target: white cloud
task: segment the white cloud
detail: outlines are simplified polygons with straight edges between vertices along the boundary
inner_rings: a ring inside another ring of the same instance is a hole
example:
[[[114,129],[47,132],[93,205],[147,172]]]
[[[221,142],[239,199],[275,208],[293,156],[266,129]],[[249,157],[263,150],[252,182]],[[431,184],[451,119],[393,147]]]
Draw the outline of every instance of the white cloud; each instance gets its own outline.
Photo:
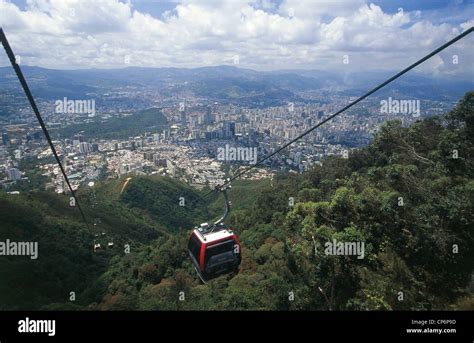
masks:
[[[310,1],[284,0],[279,6],[267,0],[230,0],[184,1],[158,19],[135,9],[132,2],[120,2],[116,0],[29,0],[25,11],[6,0],[0,0],[0,21],[16,53],[23,56],[22,63],[53,68],[101,68],[124,67],[125,56],[130,56],[130,65],[145,66],[193,66],[232,64],[233,56],[238,55],[241,66],[260,69],[295,68],[366,70],[374,69],[401,68],[471,26],[473,22],[435,24],[420,18],[420,12],[385,14],[380,7],[361,0],[351,1]],[[469,42],[460,42],[447,53],[424,69],[428,72],[472,72],[472,53],[468,53]],[[462,54],[464,64],[447,63],[453,53]],[[350,55],[350,65],[342,65],[342,55]],[[2,56],[0,63],[6,64],[6,59]]]

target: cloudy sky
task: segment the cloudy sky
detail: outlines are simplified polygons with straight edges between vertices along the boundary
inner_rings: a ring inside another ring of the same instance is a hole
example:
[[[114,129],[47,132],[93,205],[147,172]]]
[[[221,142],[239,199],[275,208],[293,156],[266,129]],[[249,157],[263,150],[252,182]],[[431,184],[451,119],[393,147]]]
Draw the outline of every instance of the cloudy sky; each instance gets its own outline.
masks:
[[[448,40],[474,25],[474,0],[379,1],[351,0],[201,0],[197,1],[123,0],[0,0],[0,22],[16,54],[21,56],[21,64],[60,69],[91,68],[117,68],[129,66],[176,67],[195,67],[227,64],[260,70],[284,69],[359,70],[390,70],[402,68]],[[420,70],[426,73],[444,75],[474,75],[473,33],[465,39],[430,61]],[[1,52],[0,65],[7,65],[6,56]],[[452,61],[457,54],[457,64]]]

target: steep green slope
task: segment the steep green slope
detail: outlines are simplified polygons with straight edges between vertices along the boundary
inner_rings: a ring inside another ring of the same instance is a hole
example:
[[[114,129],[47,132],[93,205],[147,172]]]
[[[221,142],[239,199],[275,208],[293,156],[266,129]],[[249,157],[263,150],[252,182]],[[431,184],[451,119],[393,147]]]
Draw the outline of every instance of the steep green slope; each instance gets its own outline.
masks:
[[[82,221],[78,210],[69,206],[69,197],[44,192],[24,193],[17,195],[12,195],[0,192],[0,241],[4,242],[8,239],[15,242],[38,242],[38,259],[33,260],[25,256],[0,256],[0,309],[37,309],[54,302],[65,302],[69,297],[70,292],[75,292],[77,301],[73,304],[85,305],[101,299],[100,291],[90,291],[91,287],[98,288],[97,278],[106,271],[110,258],[121,258],[125,255],[124,248],[125,244],[130,245],[131,251],[160,237],[168,234],[168,228],[165,223],[154,222],[149,218],[129,208],[120,198],[119,193],[125,179],[95,184],[94,189],[81,190],[78,195],[89,224],[88,229]],[[93,243],[100,243],[103,249],[93,254]],[[115,243],[113,248],[105,248],[109,242]],[[160,182],[154,184],[159,187]],[[93,201],[93,192],[96,196]]]
[[[130,207],[142,212],[161,225],[165,226],[170,232],[175,232],[184,229],[188,229],[196,225],[196,221],[201,221],[206,219],[208,215],[207,211],[205,207],[206,203],[198,200],[198,192],[180,182],[170,178],[156,177],[134,177],[128,184],[125,190],[120,196],[120,200]]]
[[[205,201],[198,200],[199,192],[181,182],[165,177],[154,176],[150,177],[133,177],[127,183],[127,178],[97,182],[93,188],[80,188],[78,196],[89,224],[89,228],[84,224],[77,208],[70,207],[67,196],[44,192],[23,193],[15,195],[0,192],[0,241],[29,242],[38,242],[39,257],[35,261],[25,256],[0,256],[0,309],[79,309],[92,303],[100,302],[110,281],[105,276],[114,274],[108,264],[133,260],[155,245],[168,247],[175,235],[179,235],[184,243],[191,228],[199,223],[216,217],[221,213],[223,204],[214,194]],[[179,264],[185,258],[184,245],[176,245],[180,250]],[[93,253],[94,242],[101,244],[103,250]],[[69,302],[70,292],[76,292],[76,302]],[[215,209],[207,210],[208,202],[216,201]],[[125,245],[130,245],[130,256],[125,255]],[[179,197],[184,197],[186,206],[182,207],[179,202]],[[114,242],[114,248],[106,248],[109,242]],[[169,263],[165,269],[173,269],[173,263]],[[149,261],[143,260],[145,267]]]
[[[92,239],[81,223],[76,220],[75,215],[71,216],[74,210],[68,208],[65,197],[60,198],[51,194],[9,195],[0,193],[0,215],[2,219],[0,225],[0,242],[9,239],[13,241],[33,241],[38,242],[38,259],[33,260],[26,256],[0,256],[0,309],[35,309],[55,301],[65,301],[71,291],[79,292],[85,288],[106,269],[106,261],[101,258],[94,258],[90,252],[92,248]]]
[[[472,123],[474,93],[470,93],[445,119],[432,119],[418,122],[406,129],[397,122],[389,122],[379,132],[370,146],[353,153],[346,159],[332,157],[308,173],[296,176],[278,176],[272,189],[263,189],[249,209],[235,210],[228,222],[238,228],[243,248],[243,259],[240,273],[232,278],[223,276],[201,286],[197,280],[185,252],[187,235],[183,234],[159,240],[126,261],[116,261],[103,276],[104,283],[110,285],[98,309],[138,309],[153,310],[176,309],[243,309],[370,310],[436,309],[449,307],[459,299],[473,296],[467,289],[474,269],[473,204],[474,200]],[[333,240],[365,243],[364,258],[354,256],[333,256],[325,253],[325,243]],[[471,300],[461,300],[460,306],[470,306]],[[186,299],[179,302],[178,295],[182,290]],[[296,205],[290,206],[289,197],[296,199]],[[453,158],[453,150],[458,150],[459,158]]]

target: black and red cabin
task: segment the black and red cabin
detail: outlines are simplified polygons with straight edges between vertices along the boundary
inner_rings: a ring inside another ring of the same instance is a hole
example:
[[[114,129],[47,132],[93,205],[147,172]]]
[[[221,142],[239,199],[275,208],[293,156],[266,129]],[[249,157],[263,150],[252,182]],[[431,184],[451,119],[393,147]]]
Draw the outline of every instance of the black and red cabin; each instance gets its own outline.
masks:
[[[190,237],[188,245],[188,251],[198,273],[203,280],[208,280],[223,274],[237,272],[241,261],[241,249],[239,240],[236,234],[222,222],[208,231],[209,225],[205,223],[199,228],[194,229]]]

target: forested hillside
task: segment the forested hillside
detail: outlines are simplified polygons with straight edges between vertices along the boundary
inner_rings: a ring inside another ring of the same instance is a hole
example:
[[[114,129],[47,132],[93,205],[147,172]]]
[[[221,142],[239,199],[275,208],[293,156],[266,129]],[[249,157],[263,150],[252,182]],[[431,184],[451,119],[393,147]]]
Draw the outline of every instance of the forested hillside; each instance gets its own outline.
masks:
[[[235,206],[228,221],[240,236],[243,258],[239,274],[233,277],[222,276],[204,285],[199,282],[187,255],[186,246],[191,226],[218,216],[222,203],[216,196],[207,204],[197,201],[198,192],[172,179],[139,177],[132,179],[122,192],[123,179],[101,183],[96,187],[97,203],[90,202],[86,191],[80,193],[88,218],[101,218],[89,231],[81,222],[77,210],[68,207],[66,198],[48,193],[12,195],[0,194],[0,239],[39,240],[39,260],[32,261],[15,257],[0,257],[0,309],[177,310],[385,310],[474,309],[472,282],[474,267],[474,92],[470,92],[447,116],[419,121],[407,128],[397,121],[387,122],[378,132],[368,147],[351,152],[348,158],[330,157],[310,171],[300,175],[279,175],[271,182],[261,182],[252,188],[249,181],[235,184],[229,195]],[[365,242],[365,257],[325,255],[325,243],[332,240]],[[104,231],[105,239],[113,236],[115,247],[92,253],[92,243]],[[77,291],[76,301],[69,301],[69,291]],[[177,200],[182,195],[187,201],[184,209]],[[125,244],[130,244],[130,253],[125,253]]]
[[[138,135],[146,131],[160,132],[168,127],[168,121],[159,108],[150,108],[145,110],[139,111],[124,117],[112,118],[105,121],[101,119],[96,119],[89,123],[77,124],[70,125],[60,129],[53,131],[53,134],[62,137],[71,137],[76,134],[83,132],[87,132],[90,137],[101,139],[114,139],[127,138]]]

